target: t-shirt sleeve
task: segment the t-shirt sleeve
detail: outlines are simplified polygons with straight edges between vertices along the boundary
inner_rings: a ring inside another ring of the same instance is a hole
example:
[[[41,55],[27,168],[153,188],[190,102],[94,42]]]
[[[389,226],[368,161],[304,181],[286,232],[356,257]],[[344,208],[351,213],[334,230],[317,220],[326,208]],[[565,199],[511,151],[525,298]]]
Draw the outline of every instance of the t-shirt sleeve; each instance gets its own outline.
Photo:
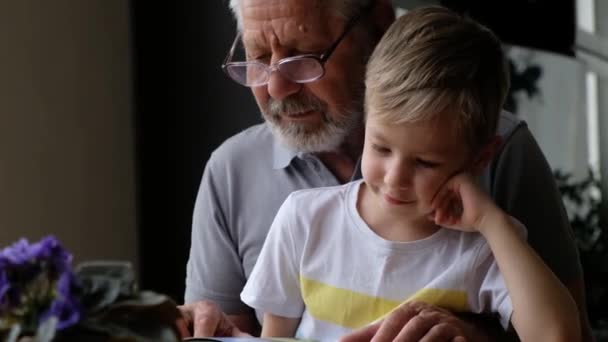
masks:
[[[498,268],[498,266],[488,245],[484,243],[480,248],[474,272],[477,276],[478,281],[476,295],[472,310],[473,312],[482,313],[497,313],[501,324],[505,330],[509,327],[510,320],[513,310],[511,301],[503,278]]]
[[[224,165],[214,152],[206,165],[196,200],[193,216],[190,253],[187,268],[185,299],[185,304],[201,300],[209,300],[215,303],[227,314],[236,314],[246,312],[250,310],[240,299],[239,295],[245,283],[246,279],[236,245],[232,238],[227,225],[227,186],[222,176],[225,172]]]
[[[509,327],[511,316],[513,312],[512,302],[510,297],[503,277],[499,269],[493,254],[487,242],[482,237],[477,256],[473,264],[474,283],[473,288],[477,293],[473,295],[475,299],[472,304],[472,312],[497,313],[501,324],[505,330]],[[517,229],[518,234],[524,238],[527,236],[527,229],[517,219],[511,218]]]
[[[293,197],[289,196],[279,210],[272,224],[257,261],[241,295],[242,301],[259,311],[285,317],[294,318],[300,318],[304,310],[304,304],[301,294],[299,278],[299,267],[300,253],[295,241],[303,243],[304,237],[294,237],[296,232],[294,228],[296,211],[292,201]]]
[[[509,214],[523,223],[528,230],[528,241],[532,247],[559,278],[566,284],[573,281],[582,278],[582,270],[572,230],[551,170],[541,150],[525,124],[521,122],[510,135],[505,137],[505,145],[491,166],[491,193],[497,204]]]

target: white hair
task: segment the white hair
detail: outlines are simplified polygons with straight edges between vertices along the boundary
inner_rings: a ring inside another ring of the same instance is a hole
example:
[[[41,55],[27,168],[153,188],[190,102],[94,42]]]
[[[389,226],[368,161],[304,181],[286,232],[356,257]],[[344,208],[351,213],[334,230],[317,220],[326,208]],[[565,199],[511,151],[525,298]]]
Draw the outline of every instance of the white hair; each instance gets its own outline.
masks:
[[[345,19],[348,19],[355,15],[355,13],[370,4],[373,0],[320,0],[324,6],[333,10],[341,17]],[[229,0],[229,6],[237,23],[237,27],[240,32],[242,28],[241,4],[242,0]],[[302,0],[305,1],[310,1],[308,0]]]

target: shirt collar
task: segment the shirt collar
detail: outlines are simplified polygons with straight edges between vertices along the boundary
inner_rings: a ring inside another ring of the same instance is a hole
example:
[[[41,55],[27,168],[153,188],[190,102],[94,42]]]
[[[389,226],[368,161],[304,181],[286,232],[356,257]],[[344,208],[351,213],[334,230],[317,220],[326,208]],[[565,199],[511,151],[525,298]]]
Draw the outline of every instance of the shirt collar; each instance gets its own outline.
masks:
[[[280,140],[273,136],[274,140],[273,153],[274,160],[273,167],[275,170],[284,168],[290,165],[291,161],[300,153],[282,144]]]
[[[354,172],[351,178],[351,181],[359,180],[362,179],[362,175],[361,164],[362,158],[361,155],[357,161]]]
[[[296,157],[302,158],[305,154],[305,153],[297,151],[286,146],[278,139],[273,135],[274,144],[273,149],[273,170],[281,169],[285,168],[291,164],[292,160]],[[361,158],[360,156],[355,167],[355,170],[351,180],[357,180],[362,178],[361,167]]]

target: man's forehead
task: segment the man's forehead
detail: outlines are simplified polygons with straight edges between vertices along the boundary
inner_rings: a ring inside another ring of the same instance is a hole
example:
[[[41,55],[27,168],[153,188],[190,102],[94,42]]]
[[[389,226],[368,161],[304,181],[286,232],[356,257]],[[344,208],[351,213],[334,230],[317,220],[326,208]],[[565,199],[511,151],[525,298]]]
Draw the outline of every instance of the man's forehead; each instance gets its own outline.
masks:
[[[296,14],[302,14],[319,11],[323,8],[321,0],[242,0],[241,4],[241,8],[244,13],[246,12],[248,16],[260,18],[271,18],[279,16],[290,16]]]
[[[303,43],[318,44],[323,48],[327,41],[331,41],[331,25],[328,24],[330,15],[328,10],[323,7],[320,0],[243,0],[242,5],[243,38],[247,46],[269,46],[271,37],[277,38],[282,46],[295,46]]]

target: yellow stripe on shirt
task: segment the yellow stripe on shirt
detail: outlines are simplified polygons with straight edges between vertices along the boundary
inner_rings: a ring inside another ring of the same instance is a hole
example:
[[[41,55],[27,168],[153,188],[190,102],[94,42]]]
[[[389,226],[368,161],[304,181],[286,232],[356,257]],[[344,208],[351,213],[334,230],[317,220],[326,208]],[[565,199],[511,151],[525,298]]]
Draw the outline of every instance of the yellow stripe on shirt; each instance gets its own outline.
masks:
[[[353,291],[333,286],[300,276],[303,300],[310,315],[316,319],[353,329],[364,326],[382,317],[404,302],[376,297]],[[462,291],[426,288],[417,292],[404,301],[418,300],[454,311],[468,311],[466,292]]]

